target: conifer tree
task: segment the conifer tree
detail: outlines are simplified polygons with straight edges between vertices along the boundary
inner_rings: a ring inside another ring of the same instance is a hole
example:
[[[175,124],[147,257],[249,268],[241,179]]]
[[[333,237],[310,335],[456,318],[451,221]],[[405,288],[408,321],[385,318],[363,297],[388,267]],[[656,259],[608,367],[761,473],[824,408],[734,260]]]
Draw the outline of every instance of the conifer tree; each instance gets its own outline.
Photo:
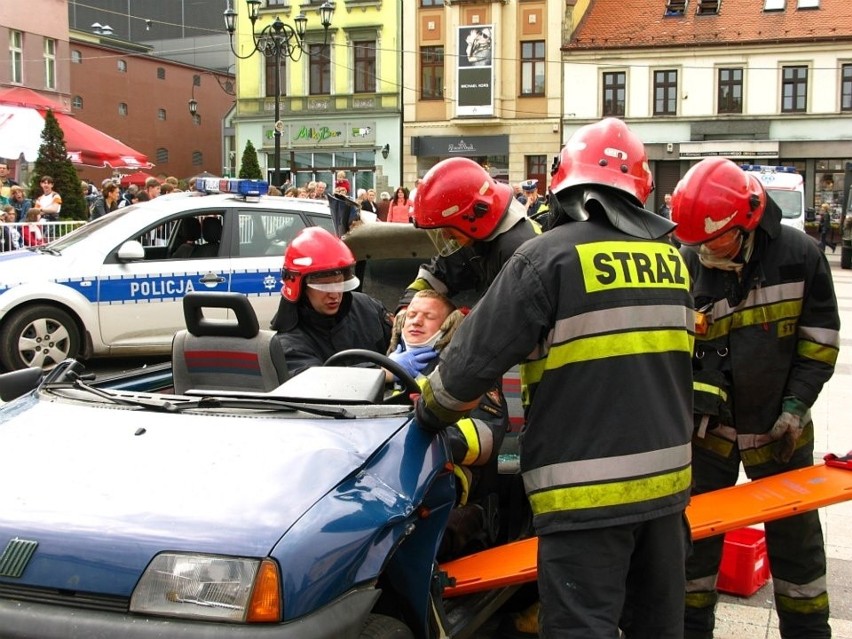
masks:
[[[50,175],[54,180],[54,189],[62,198],[60,217],[65,219],[88,220],[88,210],[82,194],[81,182],[75,168],[67,156],[64,134],[52,110],[48,109],[45,115],[45,125],[41,135],[42,140],[35,163],[29,190],[29,194],[33,201],[43,193],[39,181],[43,175]]]
[[[238,177],[245,179],[254,179],[263,180],[263,174],[259,165],[255,148],[250,140],[248,140],[241,158],[241,164]]]

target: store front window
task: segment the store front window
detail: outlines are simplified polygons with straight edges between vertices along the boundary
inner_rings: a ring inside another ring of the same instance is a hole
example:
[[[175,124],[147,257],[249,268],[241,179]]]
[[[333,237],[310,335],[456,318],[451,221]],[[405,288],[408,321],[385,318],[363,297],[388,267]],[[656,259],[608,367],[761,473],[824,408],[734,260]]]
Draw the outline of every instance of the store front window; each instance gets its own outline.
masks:
[[[819,210],[824,202],[829,204],[833,222],[840,222],[845,184],[844,168],[846,164],[852,160],[832,159],[830,160],[817,160],[815,164],[814,187],[814,209]]]
[[[354,152],[350,151],[342,152],[298,152],[292,155],[282,153],[282,162],[289,165],[291,156],[295,163],[295,186],[304,186],[313,181],[324,181],[330,191],[335,181],[334,177],[338,171],[342,170],[346,172],[348,178],[353,185],[352,196],[361,188],[367,189],[375,188],[375,173],[376,167],[375,150]],[[282,167],[282,172],[291,173],[292,167]]]

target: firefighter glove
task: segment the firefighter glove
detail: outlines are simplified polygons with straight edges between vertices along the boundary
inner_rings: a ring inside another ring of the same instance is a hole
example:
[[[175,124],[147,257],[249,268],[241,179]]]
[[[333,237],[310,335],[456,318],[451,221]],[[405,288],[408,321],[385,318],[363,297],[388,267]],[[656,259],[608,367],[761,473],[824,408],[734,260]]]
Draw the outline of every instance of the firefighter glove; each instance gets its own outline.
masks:
[[[782,412],[769,432],[771,439],[778,442],[773,456],[778,463],[789,463],[803,429],[802,419],[809,408],[800,400],[791,396],[784,399],[782,406]]]
[[[416,347],[405,350],[403,344],[399,344],[394,352],[390,354],[390,358],[404,368],[411,377],[416,378],[422,371],[437,355],[437,351],[430,346],[424,347]],[[393,376],[398,379],[396,375]]]

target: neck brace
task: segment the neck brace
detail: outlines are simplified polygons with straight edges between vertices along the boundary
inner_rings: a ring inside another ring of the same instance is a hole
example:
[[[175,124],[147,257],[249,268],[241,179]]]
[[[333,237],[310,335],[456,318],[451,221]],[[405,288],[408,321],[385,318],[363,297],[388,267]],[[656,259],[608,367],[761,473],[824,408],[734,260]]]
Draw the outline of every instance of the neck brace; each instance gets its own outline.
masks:
[[[411,343],[402,336],[401,339],[405,345],[406,349],[414,348],[429,347],[434,347],[437,342],[443,335],[443,331],[438,330],[432,337],[427,340],[423,342],[417,343]]]

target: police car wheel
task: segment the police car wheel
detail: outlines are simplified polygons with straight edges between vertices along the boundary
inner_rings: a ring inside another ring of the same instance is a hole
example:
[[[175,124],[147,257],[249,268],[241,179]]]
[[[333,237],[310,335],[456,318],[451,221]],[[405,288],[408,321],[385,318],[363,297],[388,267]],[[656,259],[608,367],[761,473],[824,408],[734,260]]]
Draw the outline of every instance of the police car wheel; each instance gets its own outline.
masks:
[[[50,368],[70,357],[75,357],[79,354],[81,342],[80,333],[76,323],[68,313],[58,308],[47,305],[36,305],[17,310],[10,314],[0,333],[0,362],[4,370],[16,370],[31,367]]]

